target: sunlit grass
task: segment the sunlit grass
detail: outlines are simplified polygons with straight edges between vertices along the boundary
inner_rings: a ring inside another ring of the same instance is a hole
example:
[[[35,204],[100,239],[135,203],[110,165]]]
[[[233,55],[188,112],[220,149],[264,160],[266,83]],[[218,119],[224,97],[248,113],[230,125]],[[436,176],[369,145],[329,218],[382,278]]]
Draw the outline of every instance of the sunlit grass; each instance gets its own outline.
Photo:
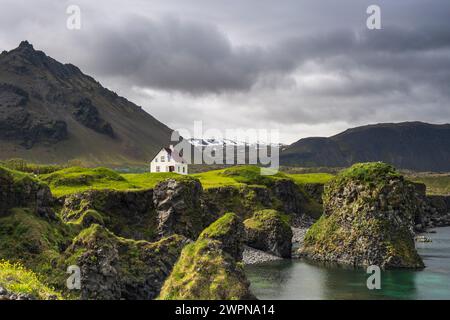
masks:
[[[16,263],[12,263],[8,261],[0,260],[0,286],[11,292],[31,295],[38,299],[61,299],[61,295],[40,281],[36,274],[31,271],[26,269],[20,264]]]
[[[334,175],[327,173],[310,173],[306,174],[286,174],[289,178],[293,179],[297,184],[302,184],[317,183],[324,184],[330,181],[334,176]]]

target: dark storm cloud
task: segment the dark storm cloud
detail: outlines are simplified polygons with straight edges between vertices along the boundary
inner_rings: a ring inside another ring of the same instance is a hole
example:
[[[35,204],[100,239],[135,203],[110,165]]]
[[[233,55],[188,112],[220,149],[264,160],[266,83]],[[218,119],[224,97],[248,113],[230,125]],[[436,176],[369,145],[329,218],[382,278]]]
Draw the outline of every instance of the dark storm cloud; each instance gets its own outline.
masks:
[[[92,2],[77,0],[83,12],[83,29],[73,33],[65,29],[65,11],[68,1],[44,0],[34,7],[26,0],[2,0],[4,10],[0,11],[0,28],[0,45],[9,50],[25,38],[60,61],[74,63],[109,87],[143,105],[154,115],[173,128],[200,119],[214,127],[235,126],[248,126],[251,118],[252,125],[267,128],[276,125],[286,131],[290,141],[300,137],[298,131],[306,135],[312,126],[319,127],[325,135],[347,127],[374,122],[417,120],[440,122],[450,122],[450,18],[450,2],[446,0],[377,0],[382,10],[382,30],[369,31],[365,26],[367,6],[374,3],[368,0],[293,0],[273,1],[269,0],[223,1],[198,0],[134,1],[129,4],[116,0]]]
[[[96,38],[89,51],[94,53],[89,60],[89,68],[105,76],[113,76],[126,78],[138,86],[185,92],[195,94],[247,91],[264,77],[278,75],[288,76],[307,62],[314,62],[351,77],[350,73],[356,70],[368,74],[379,74],[382,69],[386,72],[386,76],[393,75],[392,79],[383,79],[383,81],[369,81],[370,92],[376,93],[395,86],[398,90],[408,90],[408,82],[424,81],[433,86],[449,78],[450,70],[450,28],[445,29],[428,26],[419,30],[385,25],[383,30],[373,31],[361,28],[355,31],[348,30],[332,31],[279,41],[268,46],[244,45],[234,45],[227,35],[211,24],[180,20],[175,18],[156,20],[140,17],[134,17],[119,25],[106,28],[98,27]],[[361,84],[355,83],[348,93],[362,92]]]

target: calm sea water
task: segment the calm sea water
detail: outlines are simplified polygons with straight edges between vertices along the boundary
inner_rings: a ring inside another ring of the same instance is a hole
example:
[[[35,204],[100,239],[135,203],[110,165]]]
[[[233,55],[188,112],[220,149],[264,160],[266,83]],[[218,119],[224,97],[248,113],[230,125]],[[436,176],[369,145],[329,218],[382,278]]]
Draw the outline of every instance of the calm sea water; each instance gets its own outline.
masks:
[[[421,271],[409,271],[403,270],[381,271],[381,290],[367,290],[366,281],[368,276],[363,269],[355,269],[333,266],[329,266],[298,260],[285,260],[266,263],[246,267],[246,272],[251,284],[251,291],[260,299],[450,299],[450,227],[435,229],[437,233],[426,235],[434,241],[430,243],[418,243],[417,248],[424,261],[426,268]]]

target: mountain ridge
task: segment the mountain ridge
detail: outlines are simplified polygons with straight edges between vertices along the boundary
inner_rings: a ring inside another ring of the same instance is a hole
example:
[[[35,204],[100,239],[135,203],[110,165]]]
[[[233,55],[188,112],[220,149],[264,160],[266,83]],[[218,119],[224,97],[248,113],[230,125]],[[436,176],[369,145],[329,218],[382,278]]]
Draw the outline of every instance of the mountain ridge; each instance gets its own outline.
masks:
[[[0,55],[0,145],[1,151],[0,158],[4,159],[17,157],[39,163],[61,163],[76,159],[91,165],[101,164],[108,165],[142,164],[148,161],[160,147],[168,144],[172,130],[139,107],[128,100],[105,88],[91,76],[85,74],[77,67],[69,63],[63,64],[48,56],[42,51],[35,50],[29,42],[23,40],[18,47],[9,51],[3,51]]]
[[[382,161],[393,165],[399,168],[417,171],[450,171],[450,124],[433,124],[417,121],[411,122],[372,124],[348,129],[331,137],[319,137],[303,138],[292,144],[282,151],[280,157],[281,164],[309,167],[346,167],[359,162]]]

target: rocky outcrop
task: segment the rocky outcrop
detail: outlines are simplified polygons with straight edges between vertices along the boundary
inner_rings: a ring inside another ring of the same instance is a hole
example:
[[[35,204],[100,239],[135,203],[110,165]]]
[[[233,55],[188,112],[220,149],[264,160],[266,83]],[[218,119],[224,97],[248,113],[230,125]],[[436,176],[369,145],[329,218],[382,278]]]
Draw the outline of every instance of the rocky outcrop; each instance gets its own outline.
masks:
[[[54,200],[48,186],[42,183],[26,174],[0,167],[0,216],[7,213],[11,209],[15,207],[25,207],[29,208],[41,216],[51,219],[56,218],[51,207],[52,207]]]
[[[423,232],[430,228],[445,226],[450,226],[450,196],[432,195],[426,195],[426,185],[422,183],[414,183],[416,194],[421,203],[422,210],[419,213],[415,218],[415,228],[416,232]]]
[[[222,186],[224,187],[210,188],[205,190],[202,198],[204,202],[205,208],[209,215],[216,219],[227,212],[233,212],[243,218],[251,217],[255,209],[260,209],[272,207],[274,204],[268,188],[263,186]]]
[[[201,233],[199,240],[208,240],[220,242],[221,249],[232,256],[237,261],[241,261],[243,253],[244,247],[243,248],[245,234],[244,227],[241,220],[233,213],[228,213],[212,224]]]
[[[81,299],[88,299],[115,300],[121,299],[136,300],[149,300],[157,296],[164,281],[170,273],[182,249],[188,241],[185,237],[175,235],[153,243],[142,241],[136,241],[117,237],[106,229],[95,224],[80,233],[74,240],[71,246],[66,250],[64,264],[69,265],[75,264],[79,266],[81,271]]]
[[[129,191],[99,190],[92,190],[84,192],[70,195],[65,197],[61,214],[63,221],[81,224],[83,227],[87,227],[94,223],[100,224],[105,226],[115,234],[126,238],[152,240],[156,238],[157,216],[153,202],[153,190]]]
[[[43,142],[52,144],[60,141],[66,139],[68,135],[67,130],[67,126],[64,121],[56,119],[51,119],[41,114],[35,113],[28,108],[29,100],[29,94],[19,87],[9,84],[0,84],[0,139],[6,139],[20,142],[23,147],[30,148],[37,142]]]
[[[206,189],[202,197],[208,216],[212,216],[217,218],[227,212],[234,212],[244,219],[251,217],[255,211],[266,209],[275,209],[286,214],[294,216],[299,216],[306,214],[316,218],[320,215],[322,207],[300,187],[290,180],[286,179],[278,179],[274,183],[267,186],[248,185],[242,186],[228,186]]]
[[[355,165],[341,173],[325,187],[324,202],[324,214],[309,230],[305,238],[301,254],[311,259],[349,264],[355,266],[377,265],[383,268],[423,268],[423,263],[415,248],[414,239],[414,220],[422,209],[413,185],[407,181],[390,166],[382,163],[367,163]]]
[[[94,106],[89,98],[80,98],[74,105],[74,110],[73,115],[78,122],[91,129],[99,133],[104,134],[112,138],[116,137],[115,136],[112,126],[99,115],[98,109]]]
[[[249,283],[246,277],[241,264],[236,260],[236,256],[242,256],[241,241],[237,235],[242,232],[242,224],[235,214],[229,213],[216,221],[201,234],[196,242],[188,245],[184,249],[170,276],[165,282],[158,299],[186,300],[223,300],[250,299],[254,298],[249,289]],[[236,244],[231,244],[231,239],[235,240]]]
[[[246,244],[251,247],[257,249],[285,258],[290,258],[292,249],[292,240],[293,234],[289,222],[289,216],[283,215],[274,210],[261,210],[263,211],[256,212],[253,217],[244,221],[246,235],[245,240]]]
[[[196,239],[199,234],[206,226],[208,219],[204,214],[203,207],[201,202],[202,186],[198,180],[187,177],[186,178],[168,179],[158,184],[154,189],[153,203],[156,209],[158,224],[157,228],[159,236],[165,236],[173,234],[180,234],[192,239]]]

